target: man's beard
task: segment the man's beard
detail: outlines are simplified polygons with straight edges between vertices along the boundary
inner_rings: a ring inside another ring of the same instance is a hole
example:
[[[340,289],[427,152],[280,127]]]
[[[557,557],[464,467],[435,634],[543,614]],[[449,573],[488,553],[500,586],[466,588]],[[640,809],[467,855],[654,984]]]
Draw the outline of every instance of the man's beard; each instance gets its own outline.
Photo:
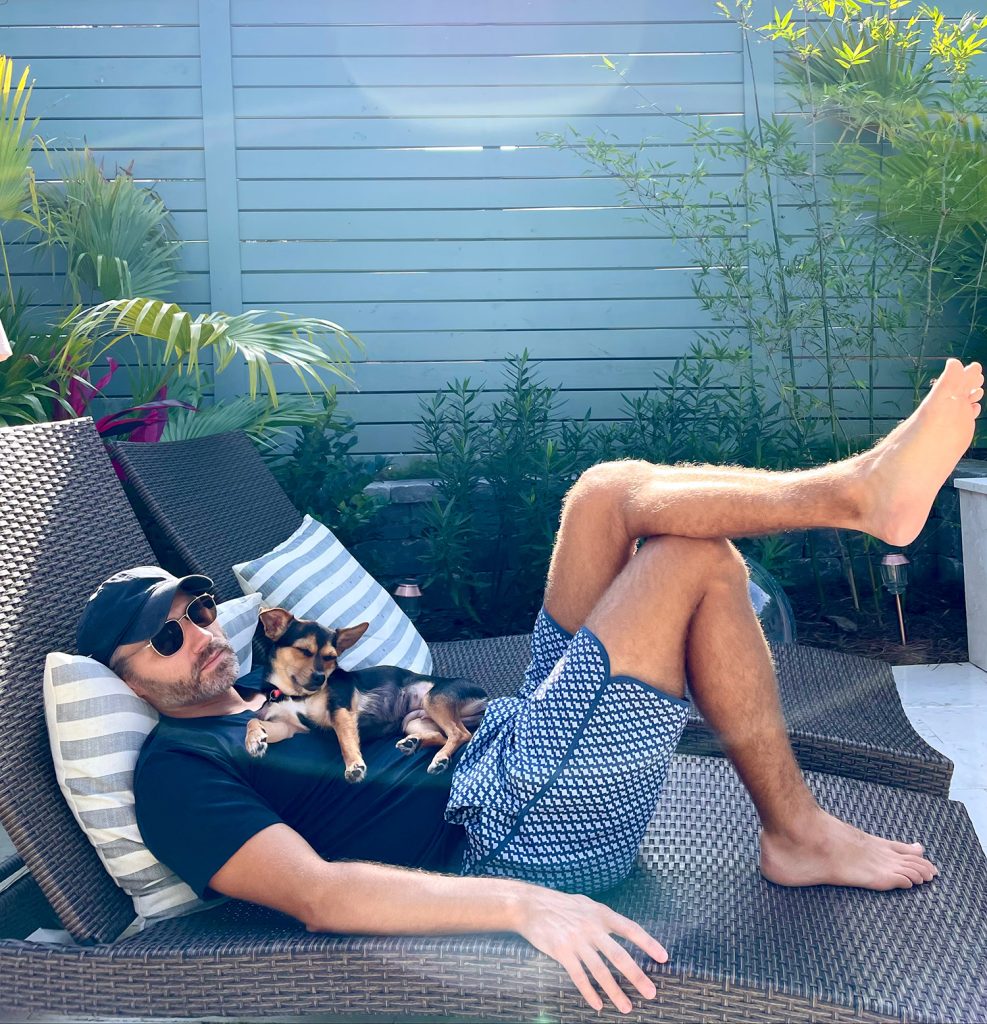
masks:
[[[155,704],[163,709],[195,706],[213,699],[225,693],[236,681],[238,664],[232,645],[224,638],[217,638],[203,653],[189,675],[183,679],[163,681],[151,680],[132,674],[130,679],[140,690],[153,695]],[[203,674],[203,666],[219,652],[223,652],[222,657],[209,669],[208,674]]]

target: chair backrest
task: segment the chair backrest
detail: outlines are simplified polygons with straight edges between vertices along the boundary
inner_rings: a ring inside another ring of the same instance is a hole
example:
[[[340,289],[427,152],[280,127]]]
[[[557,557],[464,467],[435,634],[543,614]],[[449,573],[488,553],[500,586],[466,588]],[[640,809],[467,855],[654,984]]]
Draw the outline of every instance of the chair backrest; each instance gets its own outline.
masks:
[[[78,942],[112,941],[134,918],[133,903],[111,879],[71,813],[56,783],[45,722],[42,696],[45,656],[52,650],[75,652],[76,623],[87,599],[103,579],[120,570],[155,560],[90,418],[0,429],[0,736],[0,821],[62,922]]]
[[[266,553],[299,528],[303,519],[268,469],[256,447],[242,431],[180,441],[151,443],[115,442],[109,449],[126,474],[128,491],[137,508],[161,564],[177,574],[197,572],[208,575],[215,581],[217,598],[225,600],[240,596],[242,592],[230,566]]]

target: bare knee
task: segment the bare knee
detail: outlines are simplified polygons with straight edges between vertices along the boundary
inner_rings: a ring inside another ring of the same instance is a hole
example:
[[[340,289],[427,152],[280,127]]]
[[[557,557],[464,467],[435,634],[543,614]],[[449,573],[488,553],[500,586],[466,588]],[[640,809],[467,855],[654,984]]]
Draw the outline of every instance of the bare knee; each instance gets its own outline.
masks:
[[[563,516],[584,515],[599,523],[619,523],[623,521],[625,508],[629,499],[645,474],[649,473],[653,468],[650,464],[641,460],[629,459],[600,463],[585,470],[566,494],[563,505]]]
[[[747,565],[737,547],[726,538],[693,538],[671,535],[649,538],[635,556],[654,559],[656,569],[672,560],[685,565],[709,582],[746,586],[749,578]]]

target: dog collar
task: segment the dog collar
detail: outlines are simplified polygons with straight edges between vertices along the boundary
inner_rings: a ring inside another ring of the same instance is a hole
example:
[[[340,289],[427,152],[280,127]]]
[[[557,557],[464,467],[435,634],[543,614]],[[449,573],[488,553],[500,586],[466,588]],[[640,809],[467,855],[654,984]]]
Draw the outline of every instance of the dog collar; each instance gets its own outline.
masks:
[[[286,699],[286,695],[279,689],[276,688],[268,692],[267,697],[267,703],[276,703]]]

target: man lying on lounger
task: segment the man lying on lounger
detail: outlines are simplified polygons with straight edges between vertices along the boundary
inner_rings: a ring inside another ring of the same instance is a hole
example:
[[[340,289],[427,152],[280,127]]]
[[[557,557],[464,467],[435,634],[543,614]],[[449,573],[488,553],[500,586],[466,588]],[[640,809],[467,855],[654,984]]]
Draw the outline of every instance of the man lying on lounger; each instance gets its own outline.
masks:
[[[627,938],[660,963],[668,958],[662,946],[639,926],[585,895],[615,884],[630,871],[687,717],[684,685],[720,738],[760,814],[760,872],[780,886],[841,885],[885,890],[923,884],[938,873],[919,845],[868,835],[821,810],[803,781],[787,738],[770,655],[749,599],[745,563],[727,539],[824,526],[863,531],[894,545],[907,545],[919,534],[938,491],[971,442],[984,390],[981,366],[950,360],[918,410],[872,449],[845,461],[807,471],[776,473],[739,468],[658,466],[632,460],[600,464],[584,473],[566,496],[544,598],[532,639],[531,663],[518,697],[494,701],[450,776],[428,776],[420,757],[403,758],[390,738],[363,744],[369,779],[358,787],[343,782],[331,736],[315,731],[272,746],[264,759],[251,760],[244,749],[244,726],[264,701],[263,693],[245,698],[233,688],[237,661],[217,622],[197,625],[184,613],[209,582],[203,577],[130,578],[127,607],[143,608],[130,623],[109,610],[123,607],[106,584],[92,596],[80,623],[79,651],[101,657],[164,716],[144,746],[135,779],[138,822],[148,847],[201,895],[224,894],[283,910],[314,931],[387,934],[514,931],[563,965],[590,1006],[603,1006],[591,977],[621,1011],[631,1009],[612,972],[620,972],[647,998],[656,989],[613,936]],[[165,658],[149,642],[169,618],[178,620],[184,638],[178,651]]]

